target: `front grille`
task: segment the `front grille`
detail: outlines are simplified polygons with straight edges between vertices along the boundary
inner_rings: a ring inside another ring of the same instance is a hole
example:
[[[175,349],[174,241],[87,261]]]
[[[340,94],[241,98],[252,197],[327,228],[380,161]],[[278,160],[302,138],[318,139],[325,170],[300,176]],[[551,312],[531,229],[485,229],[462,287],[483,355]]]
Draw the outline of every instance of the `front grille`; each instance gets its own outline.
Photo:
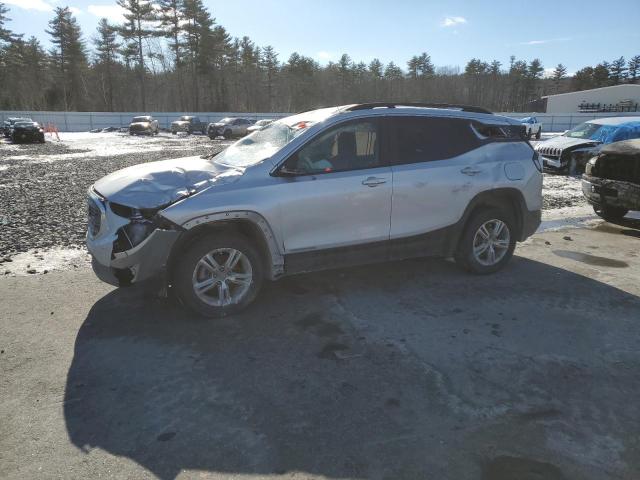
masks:
[[[99,233],[101,226],[101,219],[102,217],[101,212],[95,201],[90,197],[87,202],[88,210],[88,229],[91,236],[95,236]]]
[[[558,159],[561,157],[562,153],[562,149],[558,148],[541,146],[537,150],[539,154],[540,155],[549,158],[554,159]]]

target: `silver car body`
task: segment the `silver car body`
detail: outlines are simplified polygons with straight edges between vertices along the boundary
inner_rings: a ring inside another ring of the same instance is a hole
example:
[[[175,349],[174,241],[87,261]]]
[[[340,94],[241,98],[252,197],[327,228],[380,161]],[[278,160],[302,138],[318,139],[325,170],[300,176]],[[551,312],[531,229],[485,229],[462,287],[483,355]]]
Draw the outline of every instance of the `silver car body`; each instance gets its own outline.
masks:
[[[219,136],[225,135],[225,132],[229,132],[227,135],[237,137],[246,135],[248,132],[248,128],[254,124],[251,120],[244,118],[225,118],[220,121],[209,124],[208,130],[210,135]]]
[[[241,221],[255,226],[267,255],[268,277],[273,279],[283,275],[322,268],[307,259],[329,252],[354,250],[356,257],[362,246],[405,247],[433,245],[437,255],[451,253],[451,242],[479,198],[490,195],[513,194],[522,219],[518,240],[523,240],[535,231],[540,222],[542,175],[533,160],[533,151],[525,141],[494,141],[447,160],[334,172],[324,175],[285,176],[276,174],[286,159],[330,128],[345,122],[407,117],[454,118],[477,122],[495,130],[519,125],[518,121],[499,116],[442,109],[418,108],[373,109],[350,111],[337,107],[300,114],[277,121],[290,126],[302,125],[304,131],[283,147],[264,150],[264,160],[244,168],[225,165],[196,157],[143,164],[119,171],[98,181],[89,192],[90,212],[97,220],[90,221],[87,243],[98,276],[109,283],[123,283],[113,275],[115,269],[127,269],[130,282],[141,281],[155,274],[166,265],[174,243],[189,231],[220,222]],[[113,213],[113,203],[139,209],[158,209],[158,217],[175,228],[158,228],[130,251],[112,252],[119,230],[131,220]],[[403,251],[399,256],[405,258],[413,256]],[[235,148],[249,136],[228,148]]]

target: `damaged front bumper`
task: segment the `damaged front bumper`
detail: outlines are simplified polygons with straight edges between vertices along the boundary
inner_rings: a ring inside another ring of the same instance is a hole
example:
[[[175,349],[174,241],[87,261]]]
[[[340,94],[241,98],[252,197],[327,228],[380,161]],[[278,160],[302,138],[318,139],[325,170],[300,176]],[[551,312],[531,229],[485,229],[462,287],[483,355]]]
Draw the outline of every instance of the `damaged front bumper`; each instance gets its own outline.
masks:
[[[623,181],[605,179],[584,174],[582,178],[582,187],[583,193],[588,201],[593,205],[598,206],[609,206],[623,208],[630,210],[640,210],[640,185],[634,183]]]
[[[114,245],[118,239],[118,230],[129,223],[129,219],[121,217],[113,213],[105,200],[100,197],[94,192],[90,190],[89,197],[90,223],[86,240],[87,247],[92,257],[92,264],[94,272],[99,279],[114,286],[126,286],[160,277],[164,274],[171,249],[180,235],[180,231],[157,228],[139,244],[126,251],[114,252]]]

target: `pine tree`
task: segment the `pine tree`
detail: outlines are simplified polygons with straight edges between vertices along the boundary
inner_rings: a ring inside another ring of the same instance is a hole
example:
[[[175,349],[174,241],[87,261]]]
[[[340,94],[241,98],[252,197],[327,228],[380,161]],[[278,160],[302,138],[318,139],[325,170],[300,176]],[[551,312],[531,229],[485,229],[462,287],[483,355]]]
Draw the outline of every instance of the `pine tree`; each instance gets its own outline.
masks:
[[[124,17],[126,21],[125,25],[120,29],[120,33],[127,42],[126,46],[128,53],[134,57],[137,63],[136,67],[139,86],[141,105],[142,110],[146,112],[146,92],[145,83],[146,71],[145,56],[143,42],[149,38],[154,34],[154,30],[150,23],[157,20],[153,5],[150,1],[142,0],[117,0],[117,4],[125,10]]]
[[[96,66],[103,75],[106,86],[103,90],[104,104],[108,111],[113,111],[114,107],[113,101],[114,99],[114,68],[117,63],[118,53],[121,46],[117,39],[117,28],[109,24],[106,18],[102,18],[99,22],[97,29],[97,35],[93,37],[93,42],[96,52]]]
[[[635,84],[637,80],[640,75],[640,55],[636,55],[629,60],[628,67],[628,74],[630,83]]]
[[[269,45],[262,49],[262,53],[260,59],[262,71],[264,72],[267,90],[267,110],[272,112],[274,104],[274,95],[275,97],[274,86],[279,68],[278,56],[273,47]]]
[[[182,21],[183,23],[183,13],[182,15],[183,4],[182,0],[158,0],[159,12],[158,16],[157,35],[167,39],[169,47],[174,55],[174,64],[176,68],[179,68],[182,62],[183,45],[181,39],[183,32]]]
[[[593,68],[593,82],[595,87],[603,87],[609,85],[610,71],[610,66],[608,62],[605,61],[595,66],[597,67]]]
[[[65,111],[71,109],[83,109],[87,91],[84,81],[84,77],[88,67],[85,46],[81,36],[81,29],[68,7],[57,7],[54,11],[54,17],[49,23],[49,30],[45,30],[50,36],[54,48],[51,52],[52,59],[59,75],[59,79],[63,92],[62,100]]]
[[[556,93],[559,91],[561,81],[566,77],[567,72],[567,68],[561,63],[555,67],[552,77],[553,81],[554,89]]]
[[[610,70],[609,77],[611,85],[617,85],[624,82],[627,77],[627,63],[624,57],[622,56],[610,63]]]
[[[417,71],[419,76],[423,78],[429,78],[433,76],[435,72],[435,68],[431,61],[431,57],[424,51],[417,59]]]

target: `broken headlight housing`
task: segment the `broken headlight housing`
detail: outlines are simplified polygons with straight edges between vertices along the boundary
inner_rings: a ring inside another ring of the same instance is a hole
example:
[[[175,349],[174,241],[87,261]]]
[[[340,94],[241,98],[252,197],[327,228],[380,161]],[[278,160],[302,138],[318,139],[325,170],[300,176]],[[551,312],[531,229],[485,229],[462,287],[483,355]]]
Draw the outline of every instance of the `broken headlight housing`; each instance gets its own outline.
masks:
[[[117,230],[117,238],[113,246],[113,253],[118,253],[130,250],[140,244],[160,226],[156,215],[158,210],[152,209],[137,209],[113,203],[111,203],[109,208],[117,215],[129,219],[130,222]]]

